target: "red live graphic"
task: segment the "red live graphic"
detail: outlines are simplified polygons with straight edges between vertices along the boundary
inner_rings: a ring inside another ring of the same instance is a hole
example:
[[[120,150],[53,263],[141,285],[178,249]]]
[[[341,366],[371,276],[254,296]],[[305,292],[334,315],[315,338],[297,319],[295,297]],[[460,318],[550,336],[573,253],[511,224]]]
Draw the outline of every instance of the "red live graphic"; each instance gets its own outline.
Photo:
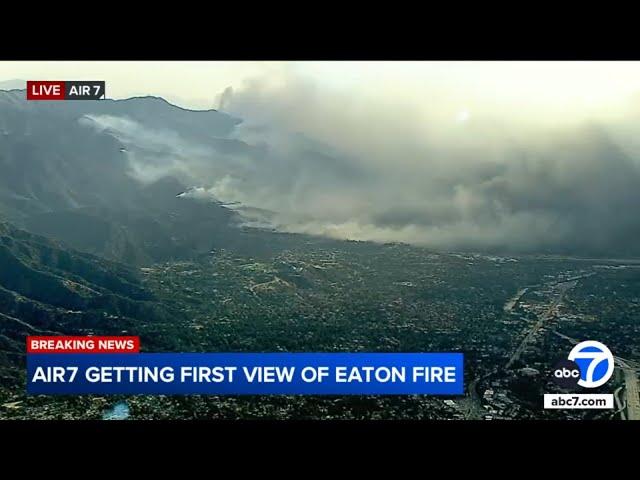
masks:
[[[34,354],[43,353],[139,353],[140,343],[139,337],[135,336],[27,336],[27,353]]]
[[[27,81],[27,100],[65,100],[65,81]]]

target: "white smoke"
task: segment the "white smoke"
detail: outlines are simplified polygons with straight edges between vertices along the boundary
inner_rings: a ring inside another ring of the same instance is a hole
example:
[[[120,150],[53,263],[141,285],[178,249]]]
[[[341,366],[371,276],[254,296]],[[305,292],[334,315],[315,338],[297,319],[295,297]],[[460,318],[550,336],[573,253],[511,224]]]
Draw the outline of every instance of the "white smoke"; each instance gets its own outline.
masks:
[[[640,111],[631,100],[613,116],[589,112],[557,118],[531,106],[536,99],[523,100],[523,108],[490,110],[487,102],[459,100],[454,89],[421,92],[426,98],[386,97],[329,87],[289,73],[277,78],[259,78],[225,90],[219,97],[220,108],[244,120],[225,141],[230,142],[225,150],[205,141],[182,137],[171,131],[152,129],[127,119],[104,116],[90,118],[98,128],[107,129],[125,143],[137,146],[131,152],[131,174],[144,181],[172,174],[199,186],[187,194],[203,200],[236,201],[243,205],[275,212],[272,221],[282,230],[364,240],[403,241],[445,249],[478,248],[530,251],[625,251],[640,233],[640,221],[633,212],[640,199]]]

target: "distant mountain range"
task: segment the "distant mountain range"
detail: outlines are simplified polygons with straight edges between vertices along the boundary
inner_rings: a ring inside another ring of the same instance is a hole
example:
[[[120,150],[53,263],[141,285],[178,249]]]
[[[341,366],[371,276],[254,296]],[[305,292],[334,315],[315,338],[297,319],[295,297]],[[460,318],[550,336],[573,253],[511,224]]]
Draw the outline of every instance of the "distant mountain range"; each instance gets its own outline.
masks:
[[[0,81],[0,90],[22,90],[26,89],[26,81],[19,79],[12,79]]]

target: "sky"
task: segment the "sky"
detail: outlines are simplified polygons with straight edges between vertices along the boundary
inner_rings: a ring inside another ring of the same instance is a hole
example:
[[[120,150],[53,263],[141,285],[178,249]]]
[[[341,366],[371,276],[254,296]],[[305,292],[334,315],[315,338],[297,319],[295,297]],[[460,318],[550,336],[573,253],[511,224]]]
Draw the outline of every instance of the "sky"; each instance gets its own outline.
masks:
[[[268,78],[275,83],[292,74],[318,82],[323,88],[356,91],[363,97],[412,104],[420,109],[429,109],[435,103],[453,117],[473,110],[516,113],[514,108],[528,116],[553,115],[563,120],[576,115],[618,115],[624,102],[640,90],[640,62],[349,62],[343,61],[313,62],[258,62],[232,61],[216,62],[100,61],[96,62],[0,61],[0,81],[16,79],[106,79],[108,96],[112,98],[124,98],[141,95],[159,95],[189,108],[210,108],[215,105],[215,96],[227,87],[241,88],[244,82],[254,78]]]
[[[183,107],[198,109],[218,108],[243,120],[233,136],[249,145],[260,146],[263,159],[229,158],[165,133],[145,131],[145,126],[106,118],[98,121],[127,127],[126,138],[172,138],[169,152],[192,151],[189,158],[172,159],[171,167],[187,173],[209,164],[212,169],[192,174],[196,186],[222,199],[275,211],[279,229],[365,240],[400,241],[447,249],[466,248],[511,249],[521,251],[629,251],[640,235],[640,221],[634,212],[640,202],[640,62],[0,62],[0,89],[2,80],[105,80],[110,99],[155,94]],[[150,177],[143,163],[132,169],[143,177]],[[153,175],[172,172],[154,167]],[[315,144],[301,143],[299,134]]]

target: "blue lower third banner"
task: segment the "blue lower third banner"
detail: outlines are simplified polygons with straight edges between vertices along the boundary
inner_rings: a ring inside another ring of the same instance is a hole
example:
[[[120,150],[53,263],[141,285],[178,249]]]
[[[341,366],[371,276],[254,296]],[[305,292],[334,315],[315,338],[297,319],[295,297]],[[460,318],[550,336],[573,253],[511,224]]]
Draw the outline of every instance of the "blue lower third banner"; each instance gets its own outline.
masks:
[[[389,395],[404,394],[463,395],[463,353],[142,353],[135,354],[27,354],[27,393],[32,394],[204,394],[229,395],[258,394],[262,395],[279,394],[348,395],[371,394]]]

